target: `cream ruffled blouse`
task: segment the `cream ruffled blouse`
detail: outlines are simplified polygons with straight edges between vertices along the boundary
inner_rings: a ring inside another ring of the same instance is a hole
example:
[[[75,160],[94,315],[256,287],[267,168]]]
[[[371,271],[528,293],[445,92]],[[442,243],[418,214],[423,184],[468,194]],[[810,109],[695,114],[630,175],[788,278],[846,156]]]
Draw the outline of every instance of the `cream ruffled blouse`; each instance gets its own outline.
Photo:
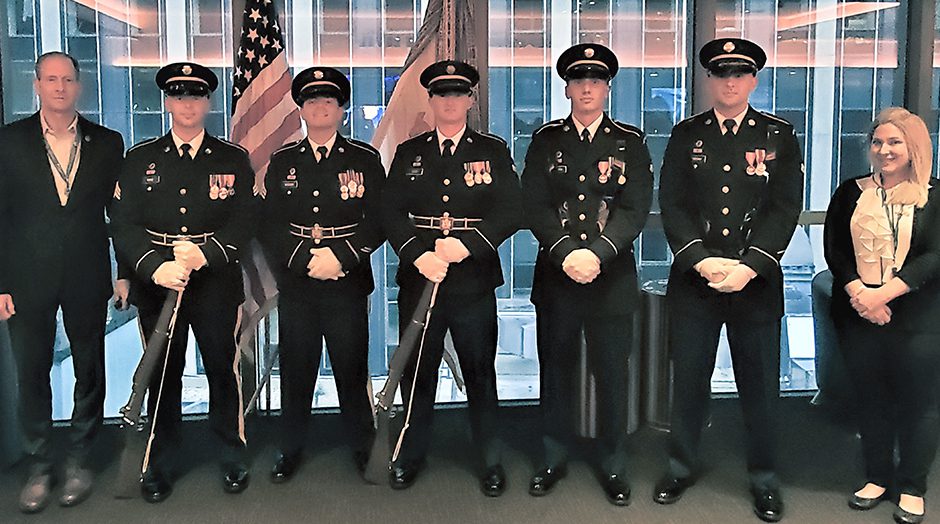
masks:
[[[900,270],[909,251],[912,232],[914,209],[914,204],[886,204],[895,188],[884,190],[873,175],[858,180],[857,183],[862,192],[857,201],[857,206],[850,220],[850,227],[855,253],[857,272],[862,282],[869,285],[878,286],[888,281],[896,270]],[[891,230],[893,221],[895,228]]]

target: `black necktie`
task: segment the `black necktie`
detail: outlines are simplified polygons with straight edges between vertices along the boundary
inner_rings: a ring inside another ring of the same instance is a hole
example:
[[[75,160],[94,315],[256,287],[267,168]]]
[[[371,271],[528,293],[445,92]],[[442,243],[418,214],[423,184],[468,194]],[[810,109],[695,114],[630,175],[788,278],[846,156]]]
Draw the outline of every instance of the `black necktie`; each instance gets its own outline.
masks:
[[[328,151],[327,147],[323,146],[319,146],[315,149],[318,154],[318,158],[317,163],[321,162],[326,158]]]
[[[184,143],[180,145],[180,149],[182,152],[181,159],[188,161],[193,160],[189,153],[193,147],[188,143]]]
[[[734,135],[734,130],[736,123],[734,119],[727,119],[723,121],[722,125],[726,131],[725,136]]]
[[[442,158],[449,158],[453,156],[452,148],[454,143],[450,138],[443,140],[442,144],[443,148],[442,153]]]
[[[581,133],[581,141],[586,144],[590,144],[591,138],[590,131],[586,128],[584,128]]]

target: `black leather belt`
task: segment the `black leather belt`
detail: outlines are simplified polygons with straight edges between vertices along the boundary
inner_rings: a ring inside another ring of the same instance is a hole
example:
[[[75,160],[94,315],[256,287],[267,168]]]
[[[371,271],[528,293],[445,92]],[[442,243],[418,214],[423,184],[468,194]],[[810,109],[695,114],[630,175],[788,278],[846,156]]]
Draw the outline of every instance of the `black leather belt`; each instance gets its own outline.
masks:
[[[147,233],[151,235],[151,243],[159,246],[172,247],[174,241],[189,241],[199,246],[205,245],[215,233],[213,232],[194,234],[170,234],[157,232],[147,229]]]

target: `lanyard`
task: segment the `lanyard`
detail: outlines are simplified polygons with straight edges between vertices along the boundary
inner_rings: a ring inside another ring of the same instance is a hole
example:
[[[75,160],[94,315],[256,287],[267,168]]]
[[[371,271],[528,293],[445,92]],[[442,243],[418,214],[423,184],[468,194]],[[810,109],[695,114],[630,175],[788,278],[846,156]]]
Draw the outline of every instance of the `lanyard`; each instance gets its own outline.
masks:
[[[75,165],[78,150],[82,137],[80,129],[76,124],[76,130],[75,137],[70,149],[69,158],[66,171],[63,169],[58,159],[54,153],[44,134],[43,139],[48,158],[57,172],[58,176],[65,182],[65,193],[67,197],[70,193],[71,185],[69,177]]]

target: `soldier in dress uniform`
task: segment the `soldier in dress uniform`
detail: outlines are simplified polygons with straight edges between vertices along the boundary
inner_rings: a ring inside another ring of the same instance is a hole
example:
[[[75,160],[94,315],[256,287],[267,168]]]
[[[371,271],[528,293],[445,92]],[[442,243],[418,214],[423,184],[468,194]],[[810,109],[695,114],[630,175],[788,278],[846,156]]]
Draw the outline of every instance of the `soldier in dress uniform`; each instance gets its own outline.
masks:
[[[566,473],[574,407],[576,358],[583,333],[586,340],[588,365],[597,383],[600,430],[597,449],[601,482],[607,499],[618,507],[629,504],[630,488],[626,476],[626,414],[627,364],[631,349],[633,316],[638,300],[633,244],[646,222],[651,202],[652,182],[651,161],[643,132],[636,128],[613,120],[605,113],[611,81],[618,71],[618,60],[611,50],[600,44],[578,44],[565,51],[558,60],[556,70],[566,82],[566,95],[571,101],[571,116],[547,123],[534,132],[522,175],[527,223],[540,243],[531,296],[536,308],[543,432],[542,466],[531,478],[529,491],[532,496],[546,496]]]
[[[693,480],[721,327],[726,326],[747,432],[747,460],[755,513],[764,521],[778,521],[784,512],[774,465],[775,408],[779,387],[780,321],[783,311],[781,259],[795,229],[802,206],[803,171],[801,150],[791,124],[775,116],[754,110],[747,101],[757,84],[756,76],[767,60],[764,51],[754,42],[729,37],[708,42],[699,53],[700,62],[708,71],[707,86],[714,99],[714,108],[675,125],[665,155],[661,173],[660,202],[665,232],[674,255],[667,294],[675,388],[667,474],[655,487],[654,500],[665,505],[677,501]]]
[[[340,71],[325,66],[304,70],[293,79],[292,94],[306,123],[307,138],[280,148],[272,156],[266,176],[264,241],[275,268],[279,291],[279,347],[283,428],[280,452],[270,477],[274,483],[289,480],[300,462],[323,345],[325,339],[356,467],[363,472],[374,432],[368,389],[368,296],[374,288],[370,259],[371,253],[383,242],[378,208],[385,175],[379,153],[368,144],[344,137],[338,132],[350,94],[350,83]]]
[[[184,292],[160,392],[160,373],[153,378],[148,397],[148,412],[156,417],[155,442],[141,488],[147,502],[162,502],[171,492],[171,463],[180,432],[182,379],[189,328],[193,330],[209,383],[210,403],[210,424],[220,443],[224,490],[235,494],[245,489],[250,478],[243,457],[245,446],[243,411],[235,336],[244,295],[239,257],[243,243],[250,237],[253,220],[253,172],[245,149],[207,134],[203,126],[210,107],[209,97],[219,83],[215,74],[206,67],[189,62],[169,64],[158,71],[155,84],[165,93],[165,104],[174,124],[168,134],[138,144],[129,149],[119,182],[120,194],[115,206],[115,242],[118,255],[134,272],[129,300],[138,306],[141,334],[148,336],[153,332],[159,311],[169,289]]]
[[[405,329],[427,280],[441,283],[416,372],[417,350],[402,379],[402,396],[410,401],[411,421],[400,454],[390,474],[390,486],[399,490],[411,486],[424,462],[429,443],[434,400],[445,332],[449,329],[466,383],[473,438],[482,461],[481,490],[488,496],[499,496],[506,486],[497,437],[497,400],[495,366],[497,342],[496,288],[504,282],[497,247],[518,229],[522,219],[519,181],[506,143],[497,137],[475,131],[467,126],[467,114],[473,103],[472,89],[480,77],[474,67],[458,61],[441,61],[426,68],[419,79],[428,92],[437,128],[400,144],[389,172],[382,203],[383,219],[391,245],[400,257],[397,276],[400,329]]]

